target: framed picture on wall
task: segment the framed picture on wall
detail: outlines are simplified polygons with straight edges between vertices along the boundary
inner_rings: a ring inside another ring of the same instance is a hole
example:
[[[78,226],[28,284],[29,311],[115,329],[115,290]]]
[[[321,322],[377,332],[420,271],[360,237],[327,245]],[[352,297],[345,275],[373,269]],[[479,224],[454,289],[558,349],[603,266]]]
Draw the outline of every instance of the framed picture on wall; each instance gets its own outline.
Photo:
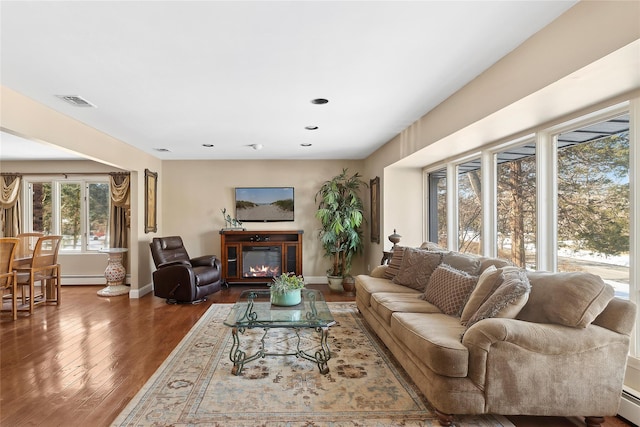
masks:
[[[157,182],[158,174],[145,169],[145,233],[153,232],[157,232]]]
[[[380,199],[379,201],[380,191],[379,187],[380,181],[380,177],[376,177],[370,180],[370,195],[371,217],[370,219],[371,229],[370,233],[371,237],[371,242],[376,243],[380,243]]]

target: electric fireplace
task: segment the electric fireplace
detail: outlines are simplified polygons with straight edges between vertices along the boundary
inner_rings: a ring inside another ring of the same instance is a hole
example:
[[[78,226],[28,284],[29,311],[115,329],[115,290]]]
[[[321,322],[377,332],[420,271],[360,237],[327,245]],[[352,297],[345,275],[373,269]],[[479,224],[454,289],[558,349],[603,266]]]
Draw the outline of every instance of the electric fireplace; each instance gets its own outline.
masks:
[[[243,268],[242,277],[247,278],[255,278],[259,277],[272,278],[281,275],[282,255],[282,250],[281,246],[244,246],[242,253],[242,264]]]

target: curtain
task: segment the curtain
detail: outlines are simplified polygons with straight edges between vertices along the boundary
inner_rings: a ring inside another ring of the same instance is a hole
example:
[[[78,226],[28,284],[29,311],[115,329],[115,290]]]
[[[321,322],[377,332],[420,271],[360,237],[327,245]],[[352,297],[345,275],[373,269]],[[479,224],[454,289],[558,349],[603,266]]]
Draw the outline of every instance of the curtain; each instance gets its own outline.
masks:
[[[3,175],[0,180],[1,184],[0,205],[0,235],[3,237],[16,237],[20,232],[20,202],[19,204],[22,175]]]
[[[128,248],[128,239],[130,224],[130,178],[129,173],[112,173],[110,176],[110,185],[111,209],[109,233],[110,245],[113,248]],[[123,265],[127,266],[126,260],[127,256],[123,256]]]

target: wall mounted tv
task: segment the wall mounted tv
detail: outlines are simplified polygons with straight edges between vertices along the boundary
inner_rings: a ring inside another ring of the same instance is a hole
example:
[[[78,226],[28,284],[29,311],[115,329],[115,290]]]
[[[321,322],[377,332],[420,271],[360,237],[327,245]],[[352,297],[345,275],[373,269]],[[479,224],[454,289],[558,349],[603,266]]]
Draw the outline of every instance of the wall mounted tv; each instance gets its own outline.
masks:
[[[294,187],[235,187],[236,219],[242,222],[269,222],[294,221]]]

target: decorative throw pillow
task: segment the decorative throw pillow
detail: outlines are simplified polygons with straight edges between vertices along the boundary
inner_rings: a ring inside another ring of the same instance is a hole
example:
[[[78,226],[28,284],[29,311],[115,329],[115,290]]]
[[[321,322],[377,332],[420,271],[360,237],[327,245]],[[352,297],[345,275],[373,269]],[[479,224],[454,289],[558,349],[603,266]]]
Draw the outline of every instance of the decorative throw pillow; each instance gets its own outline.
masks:
[[[525,271],[521,269],[510,269],[502,273],[503,279],[501,284],[477,310],[466,323],[467,329],[482,319],[499,317],[504,318],[515,318],[519,313],[527,302],[531,287]]]
[[[485,269],[478,279],[478,281],[463,309],[461,316],[461,324],[464,325],[478,309],[498,287],[502,282],[503,279],[501,270],[492,265]]]
[[[379,278],[383,278],[384,274],[388,267],[388,265],[380,265],[373,268],[369,275],[372,277]]]
[[[397,275],[392,279],[393,283],[399,284],[425,292],[424,291],[429,282],[431,275],[441,262],[442,258],[442,253],[438,252],[431,252],[407,247],[404,251],[401,267]]]
[[[387,268],[384,273],[384,278],[391,280],[396,276],[400,269],[402,262],[405,247],[400,246],[396,246],[394,250],[390,261]]]
[[[435,270],[432,275],[424,293],[421,298],[429,302],[439,308],[445,314],[458,316],[460,313],[467,299],[477,283],[478,277],[470,275],[464,272],[457,270],[450,266],[445,264],[440,264]]]
[[[578,272],[551,273],[547,272],[529,272],[528,276],[532,287],[529,303],[518,316],[519,319],[540,323],[553,323],[572,327],[585,328],[604,310],[614,296],[614,290],[612,286],[604,283],[600,277],[590,273]]]
[[[451,251],[444,254],[442,262],[444,264],[450,265],[457,270],[465,272],[471,275],[478,275],[480,271],[481,261],[479,257]]]

